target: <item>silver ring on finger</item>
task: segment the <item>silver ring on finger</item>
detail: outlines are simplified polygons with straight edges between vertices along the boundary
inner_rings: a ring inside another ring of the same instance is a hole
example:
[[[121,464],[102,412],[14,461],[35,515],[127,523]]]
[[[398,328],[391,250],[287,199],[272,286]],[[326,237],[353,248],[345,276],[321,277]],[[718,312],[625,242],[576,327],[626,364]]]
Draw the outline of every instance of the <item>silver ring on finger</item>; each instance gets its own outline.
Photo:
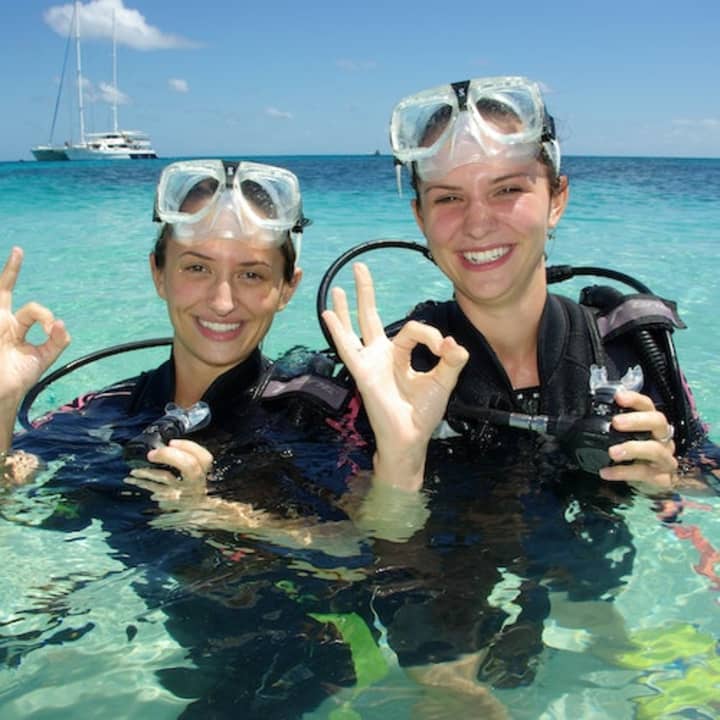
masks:
[[[675,429],[673,423],[668,423],[668,427],[666,435],[659,439],[658,441],[663,444],[669,443],[674,437],[675,433]]]

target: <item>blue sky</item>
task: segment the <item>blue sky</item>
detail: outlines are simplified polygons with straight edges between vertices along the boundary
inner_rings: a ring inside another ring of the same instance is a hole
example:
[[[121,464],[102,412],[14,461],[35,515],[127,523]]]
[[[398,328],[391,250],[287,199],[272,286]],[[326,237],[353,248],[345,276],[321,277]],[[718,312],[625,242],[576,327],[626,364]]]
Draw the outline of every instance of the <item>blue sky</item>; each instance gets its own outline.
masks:
[[[520,74],[541,81],[566,154],[720,157],[720,51],[720,4],[715,0],[687,0],[675,3],[641,0],[526,2],[367,0],[304,0],[169,2],[165,0],[83,0],[81,14],[83,73],[86,90],[86,130],[99,131],[111,128],[109,97],[112,93],[111,18],[115,7],[118,65],[119,125],[149,132],[160,155],[242,155],[388,152],[387,126],[392,105],[405,94],[450,81],[487,75]],[[27,0],[5,1],[0,14],[0,97],[0,160],[31,159],[30,146],[48,141],[72,5]],[[69,102],[62,102],[54,141],[61,142],[69,137],[71,117],[78,124]],[[73,54],[64,95],[76,95]]]

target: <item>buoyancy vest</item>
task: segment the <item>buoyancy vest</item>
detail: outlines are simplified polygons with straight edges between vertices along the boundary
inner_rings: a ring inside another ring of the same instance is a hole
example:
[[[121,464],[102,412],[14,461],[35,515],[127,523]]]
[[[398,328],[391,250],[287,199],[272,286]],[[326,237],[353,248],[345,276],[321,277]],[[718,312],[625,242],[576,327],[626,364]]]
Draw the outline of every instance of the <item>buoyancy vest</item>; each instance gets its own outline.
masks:
[[[539,405],[535,411],[546,414],[582,414],[587,408],[589,365],[598,362],[597,344],[593,342],[583,310],[578,305],[558,296],[549,295],[542,314],[539,332],[538,359],[540,381],[539,392]],[[528,409],[518,396],[497,356],[483,335],[473,326],[455,301],[439,302],[429,301],[417,306],[409,317],[437,328],[444,335],[449,335],[468,350],[470,358],[460,377],[454,393],[466,404],[525,413]],[[413,365],[417,370],[426,371],[438,361],[426,347],[419,347],[413,355]]]
[[[454,393],[465,404],[507,411],[555,416],[569,415],[582,416],[589,411],[591,400],[589,389],[590,368],[593,364],[607,367],[609,379],[619,380],[629,367],[640,364],[645,378],[644,391],[668,417],[684,437],[683,446],[703,435],[692,400],[677,368],[670,332],[684,326],[672,303],[653,295],[638,294],[613,298],[613,303],[592,303],[593,298],[585,296],[588,304],[578,303],[564,296],[548,293],[541,318],[538,334],[538,366],[540,385],[530,393],[514,389],[499,359],[483,335],[472,324],[455,301],[420,303],[407,318],[433,325],[445,335],[450,335],[470,352],[470,360],[462,372]],[[438,360],[427,348],[418,347],[413,355],[413,366],[420,371],[429,370]],[[681,377],[673,377],[673,370]]]

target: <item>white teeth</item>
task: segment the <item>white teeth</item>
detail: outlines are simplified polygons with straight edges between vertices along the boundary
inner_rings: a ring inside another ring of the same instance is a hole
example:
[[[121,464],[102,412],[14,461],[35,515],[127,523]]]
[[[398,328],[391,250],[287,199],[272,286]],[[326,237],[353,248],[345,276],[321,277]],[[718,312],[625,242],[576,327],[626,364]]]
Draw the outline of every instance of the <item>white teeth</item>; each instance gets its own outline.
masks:
[[[506,255],[511,250],[507,245],[502,247],[498,247],[485,251],[472,251],[462,253],[464,258],[468,261],[474,264],[481,264],[493,262]]]
[[[239,323],[222,323],[206,321],[198,318],[199,323],[202,327],[206,328],[214,332],[230,332],[238,329],[242,325]]]

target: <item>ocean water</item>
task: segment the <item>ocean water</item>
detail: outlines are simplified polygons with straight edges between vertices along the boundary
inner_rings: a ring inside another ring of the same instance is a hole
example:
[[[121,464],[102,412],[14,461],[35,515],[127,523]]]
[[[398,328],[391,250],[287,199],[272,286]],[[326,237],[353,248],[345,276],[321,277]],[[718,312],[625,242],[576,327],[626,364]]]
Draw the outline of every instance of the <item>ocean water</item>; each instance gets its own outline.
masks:
[[[92,527],[57,544],[51,534],[34,531],[39,508],[20,493],[1,507],[0,536],[6,554],[4,591],[0,591],[2,639],[36,633],[37,649],[14,664],[11,640],[0,646],[0,709],[4,718],[54,718],[89,715],[91,708],[101,708],[111,717],[178,717],[188,701],[156,681],[156,672],[192,662],[132,589],[138,571],[121,565],[106,550],[102,528]],[[0,253],[5,256],[13,244],[23,247],[26,257],[14,299],[15,308],[32,300],[47,305],[66,322],[74,341],[58,364],[110,345],[171,334],[163,303],[155,296],[146,260],[156,233],[151,218],[154,185],[167,159],[123,163],[0,163]],[[710,497],[688,507],[683,520],[688,533],[670,533],[641,502],[627,512],[639,551],[632,576],[617,604],[631,632],[658,631],[675,650],[620,669],[582,651],[587,632],[549,626],[550,652],[533,685],[523,691],[498,692],[516,718],[575,718],[659,717],[672,712],[683,692],[697,698],[694,718],[719,716],[720,674],[713,643],[720,638],[717,599],[720,549],[719,504]],[[548,249],[549,263],[602,266],[632,274],[661,296],[675,300],[688,329],[675,333],[679,359],[713,439],[720,443],[720,337],[717,313],[720,266],[720,160],[569,157],[564,162],[572,186],[569,207]],[[383,238],[421,241],[409,208],[410,189],[399,197],[389,156],[254,157],[289,168],[301,178],[305,212],[314,222],[305,232],[301,261],[305,279],[289,307],[277,318],[263,349],[272,357],[297,344],[325,347],[316,316],[316,291],[325,270],[338,255],[357,243]],[[444,277],[417,253],[385,249],[363,257],[373,269],[381,315],[388,323],[426,297],[447,298],[451,292]],[[50,387],[36,402],[33,415],[161,361],[167,350],[150,350],[89,365]],[[399,673],[390,673],[381,684],[345,697],[361,717],[405,717],[417,696]],[[52,616],[48,608],[62,595],[68,615],[83,615],[96,629],[86,637],[53,642],[42,621]],[[108,630],[107,618],[117,613],[118,599],[125,620],[143,616],[141,641],[127,647]],[[574,296],[588,280],[583,277],[555,288]],[[323,718],[345,706],[335,699],[311,715]],[[78,547],[71,569],[63,547]],[[349,269],[336,280],[350,290]]]
[[[156,297],[149,276],[147,256],[153,244],[155,229],[151,219],[154,184],[167,159],[123,163],[0,163],[0,252],[6,253],[14,243],[23,247],[27,256],[15,296],[16,307],[32,299],[51,307],[66,323],[74,339],[60,363],[120,342],[169,335],[170,328],[162,302]],[[720,271],[719,235],[720,160],[702,160],[568,157],[564,163],[571,182],[570,204],[553,240],[548,245],[549,263],[610,267],[635,276],[662,297],[675,300],[688,329],[676,334],[677,351],[705,418],[714,429],[720,422],[720,337],[715,311]],[[306,213],[314,222],[305,232],[301,261],[305,279],[289,308],[280,315],[264,346],[267,353],[274,356],[296,343],[317,347],[325,345],[315,314],[316,293],[322,274],[339,254],[355,244],[383,237],[422,241],[409,208],[410,191],[406,181],[403,197],[397,193],[392,162],[388,156],[258,157],[288,167],[300,177]],[[402,250],[387,250],[362,256],[374,270],[381,316],[389,322],[426,297],[447,297],[450,291],[445,278],[418,254]],[[103,382],[112,371],[147,367],[152,359],[146,354],[136,359],[126,357],[107,368],[79,371],[72,384],[61,383],[39,401],[37,408],[49,408],[83,390]],[[581,278],[555,287],[573,296],[589,280]],[[351,290],[349,270],[338,275],[337,282]]]

